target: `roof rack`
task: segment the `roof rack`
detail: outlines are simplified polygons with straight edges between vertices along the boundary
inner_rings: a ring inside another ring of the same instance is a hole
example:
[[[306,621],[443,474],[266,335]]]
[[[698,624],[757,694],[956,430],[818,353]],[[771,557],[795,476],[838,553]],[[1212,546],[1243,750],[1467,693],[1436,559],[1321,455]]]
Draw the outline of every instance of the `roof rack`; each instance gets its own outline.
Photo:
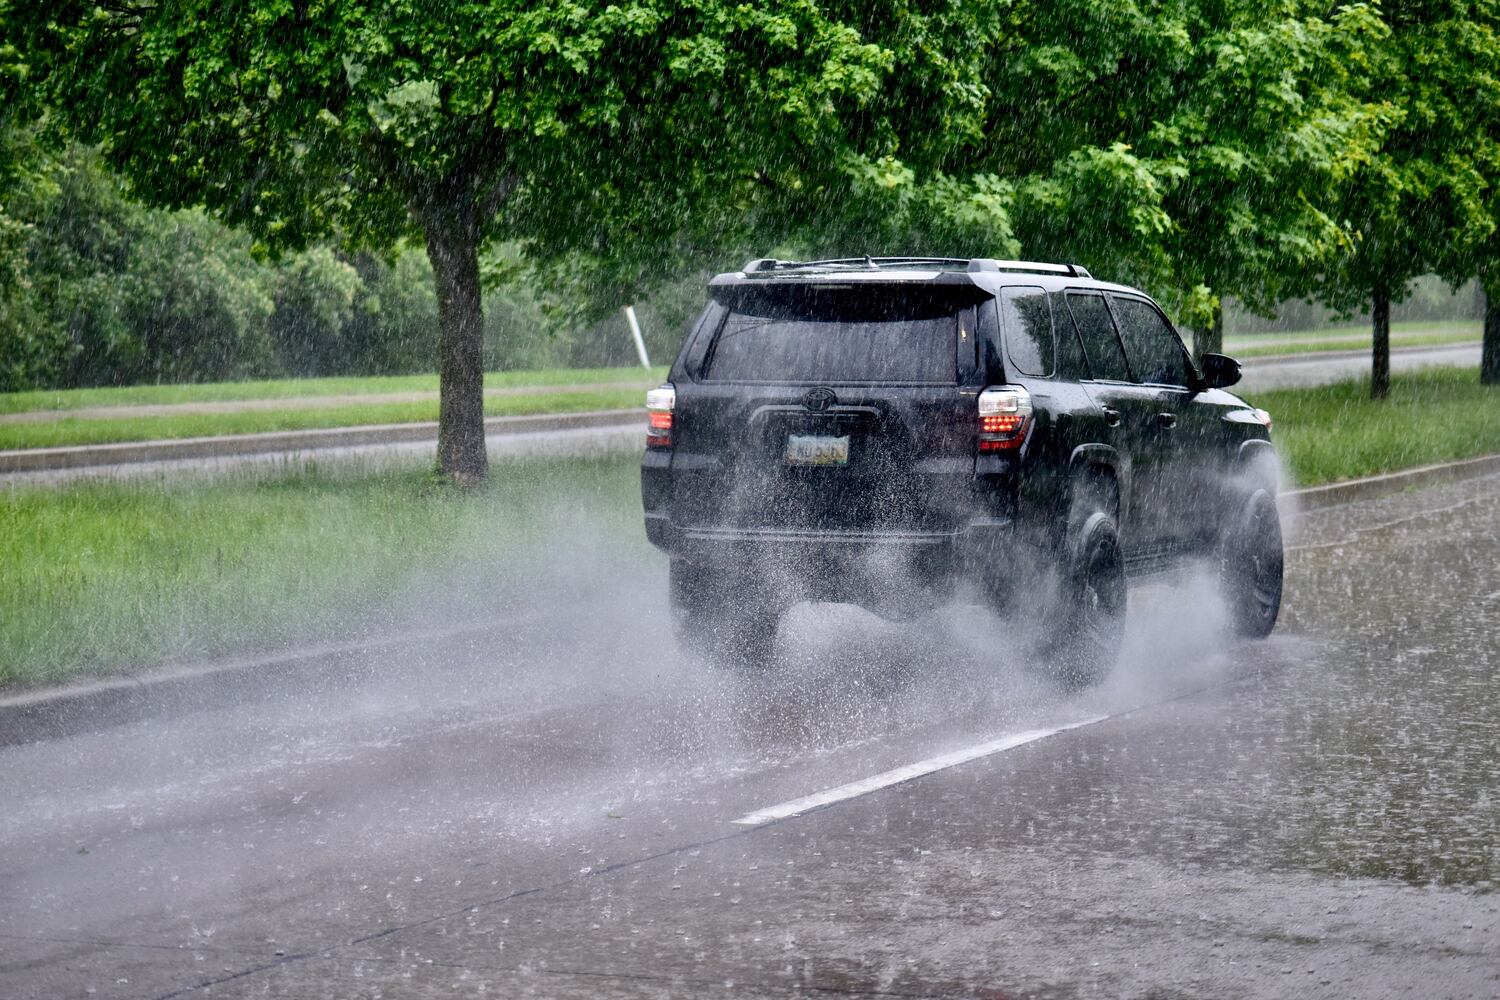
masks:
[[[967,262],[969,272],[1008,271],[1037,272],[1060,274],[1072,277],[1092,278],[1090,272],[1081,265],[1009,260],[1000,260],[984,258],[975,258]]]
[[[929,266],[952,265],[968,265],[968,259],[925,257],[859,257],[798,261],[772,259],[758,259],[748,262],[743,269],[746,274],[782,270],[795,270],[816,268],[871,269],[901,265],[925,265]]]
[[[861,257],[802,261],[791,261],[768,258],[751,260],[742,269],[745,274],[824,268],[829,269],[856,269],[863,270],[907,266],[930,267],[977,272],[1021,271],[1059,274],[1073,277],[1092,278],[1090,272],[1081,265],[992,259],[987,258],[899,257]]]

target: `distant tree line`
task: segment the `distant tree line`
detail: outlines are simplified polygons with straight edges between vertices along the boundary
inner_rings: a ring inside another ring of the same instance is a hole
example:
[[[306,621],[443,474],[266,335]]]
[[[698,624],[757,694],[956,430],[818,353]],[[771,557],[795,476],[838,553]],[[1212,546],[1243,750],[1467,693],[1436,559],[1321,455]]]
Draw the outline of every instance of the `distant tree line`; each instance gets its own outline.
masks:
[[[1345,316],[1370,311],[1376,397],[1388,392],[1390,311],[1425,273],[1457,285],[1477,277],[1489,293],[1483,378],[1500,383],[1500,16],[1492,0],[1393,0],[1332,5],[1304,0],[1046,0],[836,4],[805,0],[610,0],[493,0],[424,7],[374,0],[319,5],[251,0],[229,11],[211,0],[0,0],[0,131],[35,127],[56,156],[70,141],[96,148],[139,200],[173,212],[198,206],[283,256],[264,330],[281,365],[303,364],[277,340],[276,293],[290,311],[307,292],[282,289],[282,270],[324,294],[365,257],[391,269],[405,246],[425,250],[436,304],[440,467],[461,482],[485,476],[482,377],[491,322],[482,301],[518,294],[504,276],[524,273],[537,303],[573,314],[578,328],[678,277],[762,254],[930,253],[1071,260],[1153,291],[1208,351],[1220,342],[1226,297],[1263,312],[1288,299],[1312,299]],[[228,296],[227,283],[205,279],[179,300],[211,312],[207,283]],[[307,305],[297,330],[331,330],[331,315]],[[26,238],[10,217],[0,222],[0,246]],[[0,161],[0,185],[14,185],[26,172]]]
[[[223,381],[253,378],[407,374],[431,371],[437,338],[437,304],[430,264],[422,250],[403,246],[384,254],[343,251],[332,242],[271,259],[256,253],[250,237],[211,218],[201,209],[159,210],[135,203],[95,150],[73,144],[54,156],[36,148],[11,152],[25,174],[13,180],[0,213],[0,232],[7,234],[0,287],[0,391],[167,382]],[[486,253],[486,269],[511,276],[489,297],[484,317],[485,367],[490,370],[635,364],[637,359],[622,317],[614,316],[580,325],[572,314],[558,314],[516,274],[516,254],[502,246]],[[651,353],[664,360],[692,303],[686,290],[671,284],[640,308]],[[30,142],[30,136],[11,135],[11,142]]]
[[[1226,334],[1269,333],[1323,329],[1333,327],[1370,326],[1369,309],[1356,310],[1353,315],[1344,314],[1320,302],[1303,299],[1285,300],[1273,310],[1254,313],[1232,298],[1226,298],[1223,307],[1223,327]],[[1486,306],[1483,290],[1477,279],[1472,279],[1456,289],[1437,275],[1424,275],[1413,280],[1405,298],[1391,307],[1392,323],[1453,322],[1476,322],[1482,319]]]
[[[255,253],[249,236],[215,221],[200,209],[169,211],[145,207],[132,200],[95,150],[75,145],[54,156],[36,148],[12,154],[12,161],[26,165],[0,212],[0,231],[11,233],[0,291],[0,391],[257,378],[411,374],[430,371],[437,338],[437,304],[430,265],[422,251],[405,245],[386,255],[344,252],[333,242],[271,260]],[[498,281],[485,306],[485,369],[630,365],[637,361],[622,316],[582,321],[575,311],[553,309],[511,247],[489,250],[485,267]],[[654,285],[651,299],[639,305],[652,358],[665,364],[701,296],[702,274]],[[1456,296],[1440,278],[1430,275],[1413,280],[1408,297],[1391,308],[1393,321],[1479,319],[1485,298],[1473,279]],[[1225,325],[1232,331],[1293,330],[1323,327],[1342,318],[1336,310],[1312,300],[1287,300],[1263,317],[1227,299]]]

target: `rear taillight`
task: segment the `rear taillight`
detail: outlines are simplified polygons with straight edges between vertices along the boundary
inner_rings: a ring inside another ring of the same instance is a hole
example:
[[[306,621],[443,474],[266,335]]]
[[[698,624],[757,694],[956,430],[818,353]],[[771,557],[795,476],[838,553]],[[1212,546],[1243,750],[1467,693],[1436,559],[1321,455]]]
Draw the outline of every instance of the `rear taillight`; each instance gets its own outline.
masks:
[[[675,406],[675,387],[669,384],[647,391],[646,402],[648,413],[647,446],[655,448],[671,448],[673,441],[673,422]]]
[[[978,413],[979,423],[978,448],[980,452],[994,452],[1019,448],[1024,441],[1031,422],[1033,409],[1029,392],[1020,386],[1003,386],[985,389],[978,397]]]

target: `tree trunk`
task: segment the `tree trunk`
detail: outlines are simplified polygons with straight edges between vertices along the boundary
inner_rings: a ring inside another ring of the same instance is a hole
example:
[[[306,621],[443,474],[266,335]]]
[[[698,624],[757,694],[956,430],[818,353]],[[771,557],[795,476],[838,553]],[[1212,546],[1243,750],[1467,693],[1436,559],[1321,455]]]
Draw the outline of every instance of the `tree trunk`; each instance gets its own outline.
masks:
[[[1193,327],[1193,359],[1202,364],[1204,354],[1224,354],[1224,306],[1214,310],[1214,317],[1207,327]]]
[[[1485,303],[1483,314],[1483,341],[1480,378],[1482,384],[1500,384],[1500,302],[1486,290],[1483,294]]]
[[[1212,320],[1207,327],[1194,327],[1193,332],[1193,340],[1192,349],[1195,360],[1201,363],[1202,356],[1206,353],[1222,353],[1223,347],[1223,311],[1221,306],[1215,309]]]
[[[438,449],[438,470],[461,486],[482,482],[488,474],[484,421],[483,366],[483,318],[477,244],[478,230],[472,209],[466,206],[430,215],[424,221],[428,254],[435,276],[439,317],[439,373],[440,403]]]
[[[1373,343],[1371,397],[1378,400],[1388,397],[1390,389],[1390,296],[1388,291],[1378,288],[1373,291],[1372,303]]]

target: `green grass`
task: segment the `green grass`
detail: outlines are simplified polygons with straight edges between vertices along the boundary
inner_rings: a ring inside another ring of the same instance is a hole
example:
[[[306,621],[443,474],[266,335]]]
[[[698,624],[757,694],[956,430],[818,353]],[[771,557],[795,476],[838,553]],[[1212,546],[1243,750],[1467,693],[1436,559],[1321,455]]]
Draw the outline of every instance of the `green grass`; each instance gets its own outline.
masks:
[[[64,416],[45,421],[0,424],[0,449],[17,449],[310,429],[372,424],[435,421],[439,413],[437,400],[416,402],[359,404],[297,409],[291,402],[288,409],[217,413],[198,413],[101,419]],[[490,416],[557,413],[642,407],[642,389],[610,389],[488,397],[485,412]]]
[[[0,686],[28,685],[179,659],[272,648],[285,643],[357,633],[364,627],[435,627],[454,620],[469,624],[507,615],[508,601],[566,601],[594,576],[619,577],[606,558],[611,547],[644,548],[638,505],[637,458],[497,464],[491,486],[468,494],[437,487],[423,473],[303,473],[263,478],[248,475],[200,482],[106,483],[0,491]]]
[[[1273,415],[1273,439],[1291,469],[1296,485],[1310,486],[1434,463],[1500,453],[1500,387],[1479,385],[1476,369],[1436,368],[1393,375],[1391,397],[1379,403],[1370,399],[1368,377],[1316,388],[1276,390],[1249,394],[1245,397]]]
[[[435,374],[403,376],[316,378],[193,384],[177,384],[0,393],[0,413],[75,409],[89,407],[292,398],[304,396],[379,394],[405,392],[437,392],[439,382]],[[614,382],[659,380],[665,377],[666,368],[606,368],[598,369],[557,369],[487,373],[485,386],[493,388],[574,385]]]
[[[1324,351],[1369,349],[1372,335],[1369,325],[1232,335],[1225,338],[1225,352],[1239,359]],[[1392,324],[1392,345],[1398,347],[1427,346],[1472,342],[1479,343],[1481,333],[1479,321],[1443,321]]]
[[[558,606],[649,565],[639,518],[637,459],[632,455],[609,459],[498,463],[492,486],[470,494],[441,489],[422,474],[359,471],[237,474],[227,478],[23,487],[0,492],[0,687],[44,683],[173,660],[243,652],[350,634],[370,624],[393,628],[481,621],[514,614],[517,608]],[[1481,387],[1474,370],[1436,369],[1396,375],[1388,402],[1371,403],[1366,382],[1250,394],[1275,417],[1274,437],[1299,486],[1500,452],[1500,388]]]

